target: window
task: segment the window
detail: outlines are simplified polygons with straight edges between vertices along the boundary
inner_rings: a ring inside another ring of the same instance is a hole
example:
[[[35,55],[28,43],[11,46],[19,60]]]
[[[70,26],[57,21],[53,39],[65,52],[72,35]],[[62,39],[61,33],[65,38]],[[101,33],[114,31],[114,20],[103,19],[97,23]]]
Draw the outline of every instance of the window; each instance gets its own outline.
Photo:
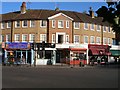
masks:
[[[55,34],[52,34],[52,43],[55,43]]]
[[[66,21],[66,28],[69,28],[69,21]]]
[[[88,36],[84,36],[84,43],[88,43]]]
[[[108,28],[108,32],[110,33],[111,32],[111,28],[109,26]]]
[[[55,25],[56,21],[54,20],[52,20],[52,28],[55,28]]]
[[[7,28],[11,28],[11,22],[9,20],[7,23]]]
[[[15,21],[15,26],[16,28],[20,27],[20,21]]]
[[[6,42],[10,42],[10,34],[9,34],[7,35],[6,36]]]
[[[90,43],[93,44],[95,43],[95,40],[94,42],[95,38],[96,37],[92,36],[90,38]]]
[[[27,39],[28,35],[27,34],[23,34],[22,37],[22,42],[27,42]]]
[[[97,25],[97,31],[100,31],[100,25]]]
[[[20,34],[15,34],[15,42],[19,42],[20,40]]]
[[[3,34],[1,39],[2,41],[3,43],[5,39],[4,35]]]
[[[79,35],[74,35],[74,43],[79,43],[80,42],[79,39]]]
[[[22,27],[28,27],[28,22],[29,21],[26,20],[22,21]]]
[[[111,41],[109,37],[108,40],[108,44],[112,44],[111,43],[110,41]]]
[[[5,27],[5,22],[2,22],[1,25],[1,29],[4,29]]]
[[[35,38],[35,35],[34,34],[30,34],[29,36],[29,40],[30,42],[34,42]]]
[[[41,20],[40,23],[40,27],[46,27],[47,25],[47,21],[45,20]]]
[[[94,24],[91,24],[91,30],[94,30]]]
[[[35,27],[35,20],[31,20],[30,23],[30,27]]]
[[[106,26],[103,26],[103,32],[106,32]]]
[[[66,43],[69,43],[69,35],[66,35]]]
[[[105,38],[103,38],[103,43],[106,44],[107,44],[107,39]]]
[[[78,22],[74,22],[74,29],[79,29],[80,27],[80,23]]]
[[[100,44],[100,37],[97,37],[96,39],[96,43],[99,44]]]
[[[88,29],[88,23],[84,23],[84,29]]]
[[[58,28],[63,28],[64,26],[64,21],[63,20],[59,20],[58,23]]]
[[[40,34],[40,42],[45,41],[46,43],[46,34]]]

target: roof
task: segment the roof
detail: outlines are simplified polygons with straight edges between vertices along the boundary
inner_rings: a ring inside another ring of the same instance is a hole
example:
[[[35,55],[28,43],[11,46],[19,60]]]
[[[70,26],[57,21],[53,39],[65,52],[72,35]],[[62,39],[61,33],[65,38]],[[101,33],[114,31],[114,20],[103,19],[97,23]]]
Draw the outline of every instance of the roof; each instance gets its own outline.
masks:
[[[12,12],[4,14],[1,14],[0,16],[2,16],[2,21],[18,20],[28,20],[35,19],[42,20],[40,19],[45,20],[49,19],[47,18],[50,17],[56,14],[61,13],[62,13],[74,19],[73,21],[75,22],[79,22],[90,23],[104,25],[108,26],[110,24],[106,22],[102,22],[102,18],[101,17],[93,18],[86,14],[80,13],[81,12],[70,11],[58,10],[60,11],[50,10],[46,10],[42,9],[36,10],[28,9],[30,10],[27,10],[25,14],[21,14],[21,12],[20,11]]]

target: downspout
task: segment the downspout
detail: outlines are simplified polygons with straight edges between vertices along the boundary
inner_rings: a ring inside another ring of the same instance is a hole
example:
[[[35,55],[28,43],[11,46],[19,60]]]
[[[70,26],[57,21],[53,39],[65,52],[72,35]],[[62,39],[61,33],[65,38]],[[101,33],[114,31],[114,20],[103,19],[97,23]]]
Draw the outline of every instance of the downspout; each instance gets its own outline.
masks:
[[[11,42],[13,42],[14,34],[14,28],[13,19],[11,22]]]

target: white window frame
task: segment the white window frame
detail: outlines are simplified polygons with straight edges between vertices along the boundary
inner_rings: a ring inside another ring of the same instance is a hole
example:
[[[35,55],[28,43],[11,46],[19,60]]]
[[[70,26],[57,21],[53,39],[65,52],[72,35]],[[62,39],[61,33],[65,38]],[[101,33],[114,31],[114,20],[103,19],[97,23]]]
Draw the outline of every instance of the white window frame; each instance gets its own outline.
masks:
[[[58,20],[58,28],[64,28],[64,20]],[[61,24],[59,23],[62,22]],[[62,25],[63,23],[63,27]]]
[[[5,22],[1,22],[1,29],[5,29]]]
[[[69,35],[66,35],[66,43],[69,43]]]
[[[108,38],[108,43],[110,46],[111,42],[111,38]]]
[[[1,41],[4,42],[5,42],[5,35],[1,35]],[[3,37],[4,37],[4,38],[3,39]]]
[[[54,33],[53,35],[52,33],[52,43],[55,43],[56,39],[54,38],[56,38]]]
[[[76,44],[80,43],[80,36],[78,35],[74,35],[74,43],[78,43]],[[77,37],[79,38],[77,42],[76,40],[76,36]]]
[[[42,43],[44,40],[46,43],[47,37],[47,35],[45,34],[40,34],[40,42]]]
[[[66,24],[66,28],[69,28],[69,21],[67,19]]]
[[[84,29],[87,30],[89,29],[89,24],[87,23],[84,23]],[[87,28],[86,29],[86,24],[87,24]]]
[[[45,20],[40,20],[40,27],[44,28],[47,27],[47,21]],[[45,26],[42,26],[42,23],[45,22]]]
[[[80,29],[80,22],[74,22],[74,30],[75,29]],[[78,27],[76,27],[75,28],[76,24],[78,24]]]
[[[92,29],[93,31],[95,27],[94,24],[92,24],[90,26],[91,31]],[[93,25],[93,29],[92,26],[92,25]]]
[[[20,42],[20,34],[15,34],[15,42]],[[19,40],[17,40],[17,35],[19,35]]]
[[[15,28],[20,28],[20,21],[19,20],[17,21],[15,21]],[[19,26],[17,26],[18,21],[19,21]]]
[[[56,26],[56,20],[52,20],[52,28],[55,28]]]
[[[35,27],[36,22],[34,21],[36,20],[30,20],[30,27]],[[33,23],[34,23],[34,24],[33,25]]]
[[[100,32],[101,29],[101,25],[98,25],[96,26],[96,30]],[[98,29],[98,26],[99,26],[100,29]]]
[[[35,34],[29,34],[29,42],[34,42],[35,40]],[[34,39],[33,37],[34,35]],[[33,39],[33,40],[32,41],[32,39]]]
[[[101,38],[100,37],[96,37],[96,44],[100,44],[101,41]],[[100,42],[98,42],[98,38],[99,40]]]
[[[22,26],[23,28],[27,28],[28,26],[28,20],[23,20],[22,22]],[[27,26],[24,26],[24,21],[27,21]]]
[[[27,42],[28,40],[28,34],[22,34],[22,42]],[[27,36],[27,40],[25,41],[23,40],[23,36],[26,35]]]
[[[7,24],[7,28],[11,28],[11,21],[8,21]],[[10,27],[9,25],[10,23]]]
[[[111,27],[108,27],[108,33],[111,33]],[[110,32],[109,30],[110,28]]]
[[[106,32],[107,31],[107,27],[105,26],[103,26],[103,32]]]
[[[103,39],[103,44],[106,44],[107,44],[107,38],[105,36]],[[106,39],[106,43],[105,43],[105,39]]]
[[[9,42],[10,40],[10,34],[7,34],[6,37],[6,42]]]
[[[93,44],[95,44],[95,36],[90,36],[90,43]],[[91,43],[92,39],[94,39],[94,42],[92,42]]]
[[[85,35],[84,38],[84,44],[88,44],[89,42],[89,37]],[[87,43],[85,42],[85,37],[87,37],[88,41],[87,39],[88,42]]]

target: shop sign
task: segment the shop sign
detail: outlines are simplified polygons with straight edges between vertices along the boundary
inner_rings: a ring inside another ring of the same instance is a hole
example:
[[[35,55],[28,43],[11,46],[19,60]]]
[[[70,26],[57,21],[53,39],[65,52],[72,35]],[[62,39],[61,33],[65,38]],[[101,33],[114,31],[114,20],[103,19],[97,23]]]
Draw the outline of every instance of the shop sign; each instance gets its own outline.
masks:
[[[6,49],[29,49],[30,48],[30,44],[28,43],[6,43]]]

